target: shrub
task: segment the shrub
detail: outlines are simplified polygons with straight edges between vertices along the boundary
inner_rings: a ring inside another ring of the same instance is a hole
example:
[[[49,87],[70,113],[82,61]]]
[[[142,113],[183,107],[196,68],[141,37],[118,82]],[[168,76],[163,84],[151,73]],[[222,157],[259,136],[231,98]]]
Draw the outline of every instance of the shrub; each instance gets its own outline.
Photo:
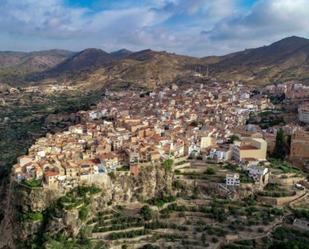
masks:
[[[207,236],[204,232],[201,236],[201,240],[204,246],[206,244],[207,240]]]
[[[42,221],[44,217],[42,213],[40,212],[28,212],[30,213],[22,214],[22,220],[27,221]]]
[[[294,215],[298,218],[304,218],[309,220],[309,209],[294,209],[293,211]]]
[[[114,172],[109,172],[108,174],[111,179],[114,180],[115,180],[116,176]]]
[[[41,180],[37,180],[33,179],[34,180],[25,180],[24,179],[23,184],[31,188],[43,187],[42,186],[42,182]]]
[[[152,209],[147,205],[146,205],[142,207],[140,211],[140,213],[144,220],[151,220],[153,215]]]
[[[176,197],[172,196],[164,196],[161,198],[154,198],[147,201],[148,204],[153,205],[160,207],[161,207],[166,203],[172,202],[176,200]]]
[[[209,169],[208,167],[205,173],[208,175],[214,175],[216,173],[214,168],[209,167]]]
[[[261,233],[265,232],[264,231],[264,230],[261,226],[259,229],[258,227],[258,232]]]
[[[86,219],[88,215],[88,208],[84,206],[79,210],[79,219],[83,221],[86,220]]]
[[[229,138],[229,143],[232,144],[235,142],[233,141],[240,141],[240,139],[238,135],[233,134],[233,136],[232,134]]]
[[[108,239],[113,240],[117,240],[123,238],[131,238],[138,237],[144,235],[148,233],[148,231],[143,229],[144,230],[135,230],[126,232],[122,232],[112,233],[109,235],[108,234]]]
[[[160,247],[159,246],[150,244],[147,244],[139,248],[142,249],[160,249]]]
[[[217,239],[219,238],[213,237],[212,240],[213,243],[218,243],[219,240]]]
[[[99,193],[101,190],[101,189],[93,185],[91,186],[78,186],[76,189],[76,191],[78,195],[83,197],[87,195],[88,193],[92,195],[93,194]]]
[[[170,171],[172,170],[172,168],[174,161],[172,159],[168,159],[163,162],[163,166],[165,170]]]
[[[186,188],[183,183],[182,183],[178,180],[177,180],[173,182],[173,187],[176,189],[181,190],[185,190]]]

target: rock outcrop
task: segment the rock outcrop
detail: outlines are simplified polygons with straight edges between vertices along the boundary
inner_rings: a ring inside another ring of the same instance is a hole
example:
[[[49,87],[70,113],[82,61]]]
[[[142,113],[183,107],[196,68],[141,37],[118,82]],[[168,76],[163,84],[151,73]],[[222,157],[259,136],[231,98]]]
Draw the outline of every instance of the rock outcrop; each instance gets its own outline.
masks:
[[[28,248],[36,237],[45,234],[52,235],[61,232],[73,237],[78,235],[86,221],[80,218],[80,209],[83,203],[72,208],[58,208],[59,200],[69,194],[67,192],[42,188],[29,188],[20,184],[12,183],[10,187],[11,189],[8,198],[10,200],[5,211],[6,220],[10,220],[8,227],[0,229],[11,230],[10,234],[6,234],[6,238],[0,238],[0,248]],[[173,173],[165,170],[161,165],[155,165],[142,168],[139,176],[134,176],[127,172],[116,172],[110,175],[105,175],[104,179],[95,187],[101,190],[94,194],[86,196],[88,216],[93,217],[99,212],[108,206],[114,206],[148,199],[172,193]],[[26,214],[36,215],[35,219],[24,219]],[[0,225],[3,226],[4,222]]]

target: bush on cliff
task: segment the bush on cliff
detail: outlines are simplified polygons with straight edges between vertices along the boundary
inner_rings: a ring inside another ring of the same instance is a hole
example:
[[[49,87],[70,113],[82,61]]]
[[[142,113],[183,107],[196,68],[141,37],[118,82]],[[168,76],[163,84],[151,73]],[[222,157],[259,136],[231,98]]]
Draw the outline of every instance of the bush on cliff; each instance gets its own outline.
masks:
[[[147,205],[146,205],[142,207],[140,211],[141,216],[145,219],[143,220],[151,220],[153,215],[152,209]]]
[[[153,205],[160,207],[161,207],[165,204],[168,203],[173,202],[177,199],[176,198],[175,196],[164,196],[160,198],[158,197],[153,198],[147,201],[148,204]]]
[[[88,216],[88,212],[89,212],[87,207],[85,206],[83,206],[79,211],[79,219],[83,221],[85,221]]]
[[[23,214],[22,215],[22,220],[25,221],[42,221],[43,219],[43,214],[40,212],[31,212]]]
[[[42,182],[41,180],[37,180],[33,179],[34,180],[27,180],[23,181],[23,184],[27,186],[28,187],[33,188],[42,187]]]
[[[173,167],[174,161],[172,159],[168,159],[163,162],[163,166],[165,170],[170,171],[172,170],[172,165]]]

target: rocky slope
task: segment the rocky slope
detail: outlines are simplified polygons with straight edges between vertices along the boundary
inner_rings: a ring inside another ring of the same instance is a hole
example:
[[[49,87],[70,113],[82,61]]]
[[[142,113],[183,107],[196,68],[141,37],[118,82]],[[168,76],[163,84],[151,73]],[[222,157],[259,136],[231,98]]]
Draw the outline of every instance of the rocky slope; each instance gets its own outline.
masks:
[[[1,234],[5,234],[0,240],[0,248],[29,248],[36,243],[40,243],[44,244],[45,240],[39,240],[37,236],[42,239],[45,236],[51,236],[60,233],[66,234],[73,237],[78,235],[80,231],[85,225],[86,220],[80,218],[80,210],[87,207],[88,217],[93,217],[104,208],[137,201],[172,193],[173,174],[165,170],[161,165],[144,167],[138,176],[134,177],[127,172],[116,172],[113,176],[106,175],[103,181],[95,187],[85,187],[69,193],[65,193],[58,191],[39,188],[32,188],[12,183],[8,193],[8,200],[5,212],[5,217],[2,221],[0,228]],[[70,199],[70,208],[66,205]]]

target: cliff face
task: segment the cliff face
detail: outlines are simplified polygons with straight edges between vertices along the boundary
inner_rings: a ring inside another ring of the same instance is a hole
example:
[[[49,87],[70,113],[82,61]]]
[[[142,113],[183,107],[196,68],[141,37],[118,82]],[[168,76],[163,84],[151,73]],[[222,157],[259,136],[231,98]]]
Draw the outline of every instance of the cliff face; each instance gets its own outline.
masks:
[[[9,193],[7,206],[5,212],[5,219],[1,222],[0,231],[9,231],[4,238],[0,235],[0,248],[29,248],[31,244],[40,236],[53,235],[61,232],[73,237],[78,235],[80,231],[84,226],[86,221],[81,215],[81,209],[87,210],[87,217],[93,217],[99,212],[108,206],[120,205],[132,202],[144,200],[163,195],[172,194],[172,190],[173,174],[160,166],[151,166],[143,168],[138,176],[134,177],[127,172],[116,172],[112,175],[105,175],[103,180],[94,187],[84,187],[84,189],[65,193],[59,191],[40,188],[31,189],[17,184],[11,184]]]

